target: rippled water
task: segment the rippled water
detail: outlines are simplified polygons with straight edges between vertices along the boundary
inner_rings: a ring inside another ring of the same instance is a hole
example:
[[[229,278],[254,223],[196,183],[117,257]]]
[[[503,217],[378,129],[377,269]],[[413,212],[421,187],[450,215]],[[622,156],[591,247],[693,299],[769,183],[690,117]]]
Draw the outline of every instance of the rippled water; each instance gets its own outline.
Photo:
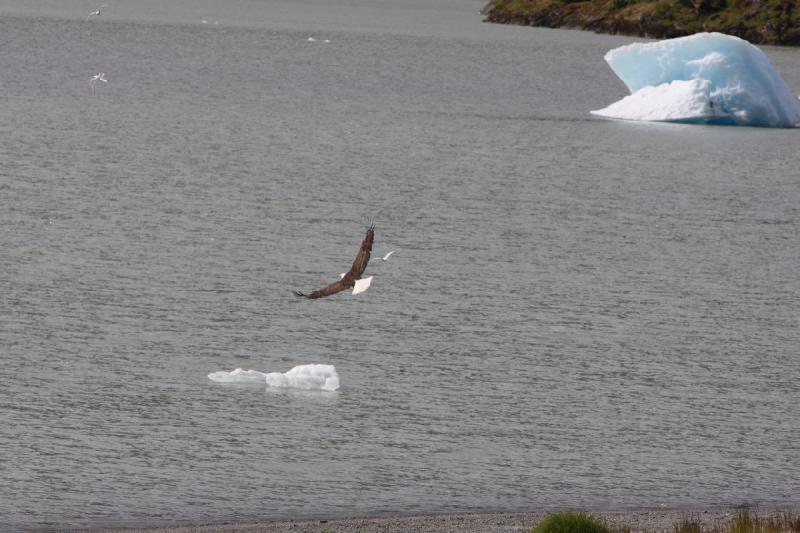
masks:
[[[76,0],[30,2],[0,1],[0,358],[0,527],[94,526],[467,510],[800,502],[800,360],[799,131],[623,123],[599,120],[588,114],[627,92],[602,61],[603,52],[631,38],[481,24],[478,1],[225,2],[116,2],[99,17],[83,20],[97,6]],[[212,383],[206,374],[237,368],[279,373],[303,363],[334,364],[342,384],[338,392],[290,391]],[[296,299],[291,291],[318,289],[349,267],[363,233],[365,216],[376,218],[376,254],[398,250],[386,263],[374,258],[367,271],[375,277],[369,292],[315,301]],[[800,50],[769,48],[767,52],[794,91],[800,93]],[[101,70],[109,79],[91,96],[87,79]]]

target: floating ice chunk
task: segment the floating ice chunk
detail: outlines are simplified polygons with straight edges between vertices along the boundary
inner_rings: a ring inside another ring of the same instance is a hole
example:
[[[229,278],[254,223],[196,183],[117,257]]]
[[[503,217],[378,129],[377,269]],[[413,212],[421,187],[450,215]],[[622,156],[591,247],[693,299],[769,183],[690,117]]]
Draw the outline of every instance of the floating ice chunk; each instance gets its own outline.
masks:
[[[710,81],[702,79],[678,80],[656,86],[647,86],[600,111],[593,111],[593,113],[620,119],[657,121],[698,122],[724,117],[723,112],[716,109],[710,96],[709,91]]]
[[[264,373],[252,370],[245,370],[238,368],[230,372],[220,371],[209,374],[208,378],[215,382],[238,383],[265,383],[266,375]]]
[[[253,370],[244,370],[238,368],[230,372],[220,371],[209,374],[208,378],[215,382],[230,383],[250,383],[265,384],[272,387],[293,388],[308,390],[336,391],[339,387],[339,378],[334,365],[319,364],[297,365],[286,373],[275,372],[269,373],[264,373]]]
[[[339,380],[338,375],[333,365],[317,364],[310,364],[297,366],[285,373],[273,372],[266,375],[266,383],[273,387],[284,387],[313,390],[319,390],[334,391],[339,388]]]
[[[709,123],[775,127],[791,127],[800,124],[800,105],[762,50],[739,38],[718,33],[700,33],[691,36],[648,43],[636,43],[609,51],[604,59],[631,91],[631,95],[603,109],[591,112],[597,115],[622,119]]]

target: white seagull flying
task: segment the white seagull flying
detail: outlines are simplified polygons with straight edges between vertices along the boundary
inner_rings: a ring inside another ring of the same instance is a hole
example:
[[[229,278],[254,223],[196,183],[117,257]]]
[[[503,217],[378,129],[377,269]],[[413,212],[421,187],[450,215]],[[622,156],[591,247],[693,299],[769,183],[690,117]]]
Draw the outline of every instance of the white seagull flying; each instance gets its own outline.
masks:
[[[101,8],[108,7],[109,4],[105,4],[101,5],[98,9],[94,11],[89,13],[86,18],[87,21],[91,16],[99,16],[101,12]]]
[[[90,79],[90,85],[92,93],[92,95],[95,95],[95,88],[97,81],[101,81],[105,83],[109,82],[108,81],[105,77],[105,73],[103,72],[99,72],[99,73],[91,78]]]
[[[393,250],[389,252],[384,256],[381,259],[384,261],[388,260],[390,256],[394,253],[395,253],[395,250]]]

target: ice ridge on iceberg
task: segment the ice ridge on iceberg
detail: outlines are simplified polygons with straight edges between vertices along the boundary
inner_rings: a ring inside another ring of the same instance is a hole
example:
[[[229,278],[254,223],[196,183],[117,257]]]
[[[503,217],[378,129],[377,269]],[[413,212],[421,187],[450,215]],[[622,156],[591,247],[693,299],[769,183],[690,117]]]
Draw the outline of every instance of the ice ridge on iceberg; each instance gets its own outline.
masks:
[[[792,127],[800,125],[800,104],[764,53],[759,48],[740,38],[719,33],[700,33],[690,36],[649,43],[635,43],[606,52],[605,60],[632,94],[603,109],[590,112],[596,115],[620,119],[776,127]]]
[[[334,365],[318,364],[297,365],[286,373],[275,372],[265,373],[253,370],[245,370],[238,368],[230,372],[220,371],[208,374],[208,378],[215,382],[228,383],[246,383],[265,384],[272,387],[291,388],[310,390],[335,391],[339,388],[339,378]]]

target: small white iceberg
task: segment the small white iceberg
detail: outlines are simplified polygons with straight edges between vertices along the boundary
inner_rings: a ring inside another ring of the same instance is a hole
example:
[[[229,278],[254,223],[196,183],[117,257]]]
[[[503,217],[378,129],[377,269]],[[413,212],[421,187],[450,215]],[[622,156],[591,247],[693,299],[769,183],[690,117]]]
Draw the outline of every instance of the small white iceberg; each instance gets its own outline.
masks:
[[[286,373],[275,372],[265,373],[253,370],[245,370],[238,368],[230,372],[220,371],[209,374],[208,378],[214,382],[227,383],[264,384],[272,387],[308,390],[336,391],[339,387],[339,378],[334,365],[318,364],[297,365]]]
[[[792,127],[800,125],[800,104],[764,53],[757,47],[742,39],[719,33],[699,33],[691,36],[648,43],[635,43],[606,52],[605,60],[632,94],[605,108],[590,112],[596,115],[618,119],[774,127]]]

